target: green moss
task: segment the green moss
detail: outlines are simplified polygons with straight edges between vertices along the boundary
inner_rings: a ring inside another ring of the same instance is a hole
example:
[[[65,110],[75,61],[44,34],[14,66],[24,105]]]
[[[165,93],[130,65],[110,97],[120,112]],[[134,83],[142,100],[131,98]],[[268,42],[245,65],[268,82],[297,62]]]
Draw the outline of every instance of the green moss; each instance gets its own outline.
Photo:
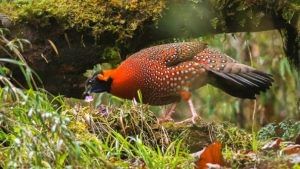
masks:
[[[105,32],[110,32],[117,36],[117,39],[122,41],[133,36],[135,31],[147,21],[154,22],[158,20],[166,6],[167,1],[171,7],[173,1],[159,0],[148,1],[144,0],[139,1],[135,0],[126,1],[118,0],[107,0],[109,1],[93,0],[80,1],[72,0],[43,0],[39,1],[23,0],[17,0],[10,2],[0,2],[0,12],[8,15],[16,22],[27,22],[33,25],[45,26],[53,24],[53,20],[57,21],[64,29],[75,28],[79,30],[92,30],[94,36],[98,37]],[[231,1],[227,0],[213,0],[208,3],[201,0],[190,0],[190,4],[194,7],[187,10],[192,10],[196,9],[200,19],[210,14],[212,10],[215,11],[211,24],[214,29],[221,28],[225,28],[224,18],[231,17],[242,17],[239,24],[244,26],[246,20],[253,20],[258,26],[261,22],[261,18],[268,13],[276,13],[282,16],[287,22],[291,22],[296,13],[300,11],[300,2],[283,0],[275,1],[245,1],[235,0]]]
[[[111,32],[117,36],[119,41],[133,36],[135,30],[146,21],[156,21],[160,16],[162,10],[165,6],[164,0],[159,0],[149,1],[145,0],[139,1],[133,0],[129,1],[115,0],[101,1],[103,0],[88,0],[84,1],[68,0],[43,0],[39,1],[21,0],[17,1],[9,2],[2,2],[0,8],[0,13],[3,13],[11,17],[13,21],[25,23],[27,22],[34,25],[38,25],[41,27],[53,24],[53,20],[54,20],[65,29],[74,28],[81,30],[87,30],[91,29],[94,35],[97,36],[105,32]]]
[[[296,16],[296,13],[300,11],[300,5],[299,1],[294,0],[294,1],[283,0],[271,1],[252,1],[230,0],[212,0],[208,3],[204,1],[200,0],[190,0],[194,5],[194,7],[200,9],[204,6],[206,9],[214,11],[214,16],[216,16],[209,21],[214,29],[221,28],[226,28],[226,23],[224,22],[225,18],[235,17],[239,19],[239,25],[243,27],[246,26],[244,22],[251,20],[259,26],[262,21],[262,17],[269,13],[279,15],[281,15],[283,19],[285,19],[287,23],[290,23],[292,19]],[[205,11],[207,12],[200,14],[204,16],[211,12]]]

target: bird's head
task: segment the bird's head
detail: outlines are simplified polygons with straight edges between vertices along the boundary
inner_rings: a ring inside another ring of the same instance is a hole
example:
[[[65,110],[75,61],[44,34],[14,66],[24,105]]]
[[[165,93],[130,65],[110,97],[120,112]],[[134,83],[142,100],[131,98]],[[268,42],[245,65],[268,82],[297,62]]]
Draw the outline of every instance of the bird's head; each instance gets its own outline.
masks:
[[[95,93],[110,92],[111,89],[112,79],[111,77],[106,75],[102,72],[100,73],[96,73],[90,78],[86,81],[85,88],[86,88],[84,93],[83,94],[84,97],[91,95],[91,93]]]

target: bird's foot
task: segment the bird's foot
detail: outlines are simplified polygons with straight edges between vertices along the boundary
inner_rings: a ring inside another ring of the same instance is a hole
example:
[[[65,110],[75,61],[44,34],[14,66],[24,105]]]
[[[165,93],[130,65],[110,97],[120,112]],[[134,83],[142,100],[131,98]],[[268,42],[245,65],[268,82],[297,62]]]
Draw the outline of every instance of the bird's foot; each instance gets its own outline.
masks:
[[[198,119],[201,120],[201,117],[199,115],[195,114],[193,114],[193,116],[189,118],[182,121],[176,122],[176,124],[180,124],[193,122],[192,123],[192,124],[196,124],[196,122]]]
[[[158,118],[158,122],[159,124],[167,122],[174,122],[174,120],[169,116],[165,116]]]

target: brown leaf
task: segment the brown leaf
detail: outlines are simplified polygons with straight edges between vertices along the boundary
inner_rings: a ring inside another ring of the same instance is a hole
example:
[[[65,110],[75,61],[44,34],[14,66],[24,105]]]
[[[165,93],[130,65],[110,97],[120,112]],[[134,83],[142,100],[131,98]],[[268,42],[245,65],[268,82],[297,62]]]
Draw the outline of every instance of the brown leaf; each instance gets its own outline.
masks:
[[[196,163],[196,169],[201,169],[216,168],[220,168],[223,164],[223,160],[222,153],[221,151],[222,147],[220,142],[214,142],[206,147],[201,151],[204,151],[200,154],[199,159]]]
[[[275,149],[279,149],[280,148],[280,144],[282,141],[282,139],[278,138],[276,139],[271,141],[265,144],[262,148],[264,150]]]
[[[297,145],[290,145],[286,147],[281,150],[282,153],[288,155],[295,154],[299,153],[297,154],[300,154],[300,145],[296,144]]]
[[[288,158],[291,163],[296,164],[300,163],[300,146],[299,144],[295,144],[293,145],[289,145],[281,150],[280,154],[284,154],[287,155]]]

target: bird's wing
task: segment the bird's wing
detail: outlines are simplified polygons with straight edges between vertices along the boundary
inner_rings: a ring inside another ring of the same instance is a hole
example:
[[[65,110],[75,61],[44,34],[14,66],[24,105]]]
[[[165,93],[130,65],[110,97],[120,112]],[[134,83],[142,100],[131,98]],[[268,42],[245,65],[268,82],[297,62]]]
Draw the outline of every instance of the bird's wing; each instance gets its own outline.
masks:
[[[182,62],[189,61],[187,60],[192,60],[197,54],[198,53],[202,51],[206,48],[207,48],[207,44],[206,44],[202,42],[180,42],[182,43],[177,43],[165,44],[152,47],[144,49],[145,50],[140,51],[140,53],[144,54],[146,53],[150,60],[151,59],[157,60],[161,63],[164,64],[168,67],[174,66]]]
[[[194,58],[194,61],[201,64],[206,70],[211,71],[217,72],[225,74],[241,74],[255,71],[255,69],[254,68],[237,62],[237,61],[225,54],[220,52],[220,51],[208,48],[206,48],[201,52],[197,54]]]
[[[172,45],[169,49],[170,52],[171,50],[171,53],[167,55],[164,59],[165,63],[168,67],[176,65],[182,62],[188,61],[189,60],[193,60],[193,59],[197,54],[201,52],[206,48],[207,48],[207,44],[199,42],[187,42],[185,43],[176,43]]]

